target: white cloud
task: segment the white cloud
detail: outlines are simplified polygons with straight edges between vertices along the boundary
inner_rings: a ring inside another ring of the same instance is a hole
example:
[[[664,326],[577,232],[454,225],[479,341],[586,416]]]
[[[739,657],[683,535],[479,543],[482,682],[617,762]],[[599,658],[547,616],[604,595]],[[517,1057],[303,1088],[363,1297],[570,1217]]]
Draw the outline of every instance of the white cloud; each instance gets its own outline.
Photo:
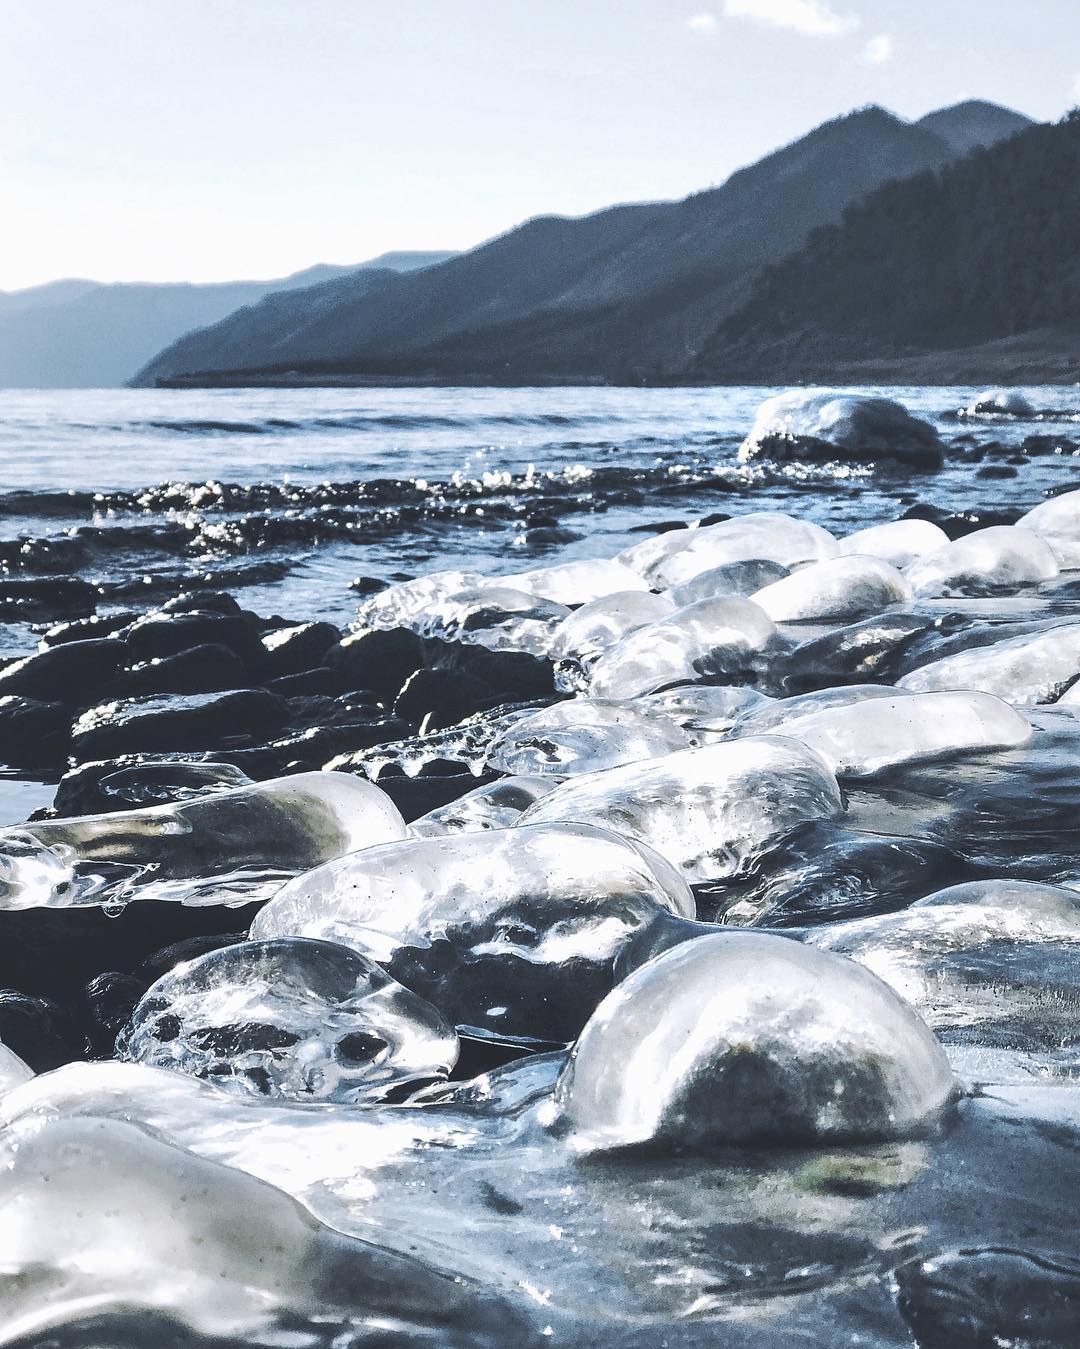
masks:
[[[715,14],[708,12],[703,12],[693,16],[686,21],[686,26],[692,31],[706,35],[713,35],[719,29],[719,21]]]
[[[892,35],[887,33],[872,37],[866,44],[863,50],[861,58],[866,64],[877,65],[886,63],[892,59],[894,52],[894,43]]]
[[[1080,74],[1078,74],[1073,82],[1070,95],[1075,104],[1080,105]]]
[[[834,10],[823,0],[724,0],[724,15],[730,18],[743,18],[766,25],[795,32],[805,36],[830,37],[848,33],[859,27],[860,19],[852,13],[843,14]]]

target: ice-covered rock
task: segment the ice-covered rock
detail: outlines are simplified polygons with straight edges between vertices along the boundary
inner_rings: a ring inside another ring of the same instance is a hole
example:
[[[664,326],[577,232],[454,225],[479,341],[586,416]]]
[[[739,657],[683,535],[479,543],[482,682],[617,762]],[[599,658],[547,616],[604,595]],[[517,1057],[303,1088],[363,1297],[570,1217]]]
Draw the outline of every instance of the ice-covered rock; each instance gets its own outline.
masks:
[[[940,527],[927,520],[905,519],[862,529],[839,539],[839,551],[842,556],[855,554],[880,558],[900,570],[948,545],[950,539]]]
[[[148,898],[193,904],[242,902],[267,897],[291,876],[358,849],[405,837],[405,823],[390,798],[373,784],[342,773],[309,772],[145,809],[36,822],[0,831],[0,909],[86,905],[117,905]]]
[[[447,805],[436,808],[408,825],[408,836],[417,838],[438,837],[446,834],[510,828],[524,811],[554,788],[560,779],[549,777],[516,775],[501,778],[492,783],[486,783]]]
[[[644,590],[621,590],[582,606],[561,623],[555,631],[548,653],[553,660],[574,659],[586,663],[593,660],[633,630],[663,619],[675,612],[676,606],[669,597]]]
[[[585,605],[620,592],[631,591],[647,593],[648,587],[640,576],[631,568],[615,559],[586,559],[497,577],[497,584],[522,591],[565,605]]]
[[[763,560],[790,568],[803,563],[820,561],[836,555],[837,544],[833,535],[818,525],[778,512],[753,512],[711,525],[683,531],[673,531],[635,546],[619,555],[621,560],[638,571],[656,588],[671,588],[684,584],[703,573],[729,563]]]
[[[786,723],[809,714],[843,707],[867,700],[897,697],[897,689],[890,685],[858,684],[825,688],[780,699],[763,699],[758,703],[749,705],[740,713],[735,724],[736,733],[743,735],[784,734],[783,728]]]
[[[775,700],[748,686],[710,685],[679,685],[660,692],[648,695],[638,700],[641,706],[660,713],[686,732],[693,746],[704,745],[727,737],[734,727],[747,717],[773,705]]]
[[[952,689],[970,689],[992,694],[1015,706],[1030,706],[1053,702],[1072,685],[1080,672],[1080,624],[1065,624],[1050,629],[964,650],[918,667],[898,680],[898,687],[916,692]]]
[[[1028,418],[1035,415],[1034,407],[1028,398],[1018,390],[1012,389],[1007,390],[997,389],[981,393],[964,409],[962,415],[967,417],[984,416],[1005,416],[1021,418]]]
[[[1032,725],[1011,706],[990,694],[965,690],[867,699],[794,716],[775,727],[774,733],[797,739],[820,754],[839,777],[866,777],[900,764],[1022,746],[1032,739]]]
[[[532,1333],[514,1310],[466,1279],[448,1275],[423,1262],[335,1232],[289,1195],[240,1170],[192,1154],[122,1120],[62,1116],[25,1122],[0,1134],[0,1264],[4,1273],[4,1296],[0,1301],[0,1341],[22,1345],[323,1344],[383,1341],[404,1344],[437,1343],[451,1349],[490,1349],[508,1342],[532,1344]]]
[[[354,626],[359,630],[374,629],[412,628],[419,614],[451,595],[486,583],[479,574],[455,570],[437,572],[389,587],[365,600],[359,607]]]
[[[938,892],[903,911],[812,930],[809,939],[815,946],[845,955],[867,967],[914,1005],[948,1044],[976,1044],[1040,1055],[1043,1070],[1076,1073],[1080,1058],[1075,1030],[1080,1010],[1080,892],[1057,887],[1006,879],[961,884]]]
[[[630,633],[598,659],[591,671],[589,690],[591,696],[610,699],[627,699],[659,691],[668,685],[724,675],[741,675],[755,668],[755,661],[775,638],[775,626],[761,608],[750,600],[726,597],[698,601],[666,618]]]
[[[668,951],[630,975],[602,1003],[584,1029],[556,1088],[556,1105],[578,1146],[592,1151],[646,1144],[702,1149],[735,1144],[816,1144],[834,1140],[861,1141],[900,1137],[934,1121],[953,1098],[954,1084],[948,1061],[929,1028],[887,985],[855,964],[777,936],[748,932],[709,935]]]
[[[675,587],[666,593],[676,606],[684,607],[697,601],[731,596],[749,598],[764,587],[782,579],[789,574],[789,569],[779,563],[763,559],[753,559],[722,564],[702,573]]]
[[[1074,540],[1080,539],[1080,490],[1074,490],[1056,496],[1042,502],[1030,510],[1017,522],[1017,526],[1031,531],[1044,537],[1059,536]]]
[[[420,636],[469,643],[500,651],[525,651],[538,656],[546,655],[555,632],[571,612],[566,606],[492,581],[483,581],[478,584],[432,600],[412,616],[411,625]]]
[[[5,1045],[0,1044],[0,1095],[34,1077],[34,1071],[21,1058]]]
[[[899,571],[889,563],[875,557],[850,555],[810,565],[756,592],[752,599],[776,622],[819,620],[848,623],[893,607],[909,604],[913,598],[912,590]]]
[[[923,558],[906,569],[905,576],[917,596],[929,597],[942,596],[987,595],[1054,579],[1060,571],[1057,559],[1047,542],[1029,529],[1016,526],[991,526],[974,532]]]
[[[410,840],[346,857],[289,882],[255,918],[251,937],[304,936],[339,942],[378,960],[403,984],[430,1001],[453,1023],[494,1034],[537,1040],[571,1040],[613,981],[614,961],[633,936],[676,915],[687,919],[696,913],[692,894],[677,868],[651,849],[589,823],[557,823]]]
[[[564,783],[521,816],[522,825],[575,820],[611,829],[644,842],[678,865],[692,882],[732,876],[745,868],[764,844],[810,820],[833,818],[843,812],[843,800],[834,775],[823,759],[798,741],[771,737],[751,737],[675,753],[662,758],[615,768]]]
[[[458,1057],[458,1038],[435,1008],[396,982],[370,960],[335,943],[290,937],[230,945],[180,964],[158,979],[141,999],[117,1040],[118,1058],[189,1073],[235,1093],[299,1101],[328,1101],[353,1104],[383,1099],[387,1092],[448,1074]]]
[[[745,463],[758,459],[820,461],[891,462],[921,469],[940,469],[945,451],[936,430],[927,422],[912,416],[900,403],[885,398],[836,393],[826,390],[795,390],[768,399],[758,410],[753,427],[739,450],[739,459]]]
[[[660,710],[631,700],[574,699],[540,710],[515,723],[494,744],[486,759],[489,767],[508,773],[573,776],[664,755],[690,746],[690,736]]]

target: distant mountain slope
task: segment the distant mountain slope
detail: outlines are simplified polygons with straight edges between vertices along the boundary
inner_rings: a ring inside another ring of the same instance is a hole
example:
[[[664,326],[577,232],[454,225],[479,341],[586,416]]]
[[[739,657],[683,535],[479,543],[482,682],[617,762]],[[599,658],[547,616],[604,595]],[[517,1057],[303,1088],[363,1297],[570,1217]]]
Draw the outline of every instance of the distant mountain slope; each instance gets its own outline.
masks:
[[[676,202],[618,206],[581,219],[539,217],[465,255],[390,285],[358,292],[339,283],[291,297],[288,323],[276,305],[232,317],[165,350],[140,373],[139,382],[152,383],[198,372],[213,378],[227,371],[300,370],[317,379],[319,373],[452,378],[463,377],[524,382],[536,378],[666,379],[680,376],[723,317],[744,301],[759,270],[795,250],[814,227],[839,220],[844,208],[886,182],[940,167],[955,156],[950,144],[933,131],[872,106],[823,125],[800,140],[732,176],[724,185]],[[963,105],[947,111],[947,129],[951,138],[985,135],[989,105]],[[1001,109],[1002,126],[1027,120]]]
[[[122,385],[157,351],[188,330],[214,322],[269,293],[283,292],[353,275],[357,268],[319,265],[279,280],[198,285],[104,284],[81,280],[66,280],[15,292],[0,292],[0,387],[105,387]],[[447,260],[451,253],[398,253],[385,254],[362,267],[397,273]]]
[[[987,147],[1018,133],[1035,124],[1032,119],[1014,111],[985,101],[971,100],[927,114],[916,124],[940,136],[957,156],[966,155],[975,149]]]
[[[763,274],[745,305],[724,321],[695,364],[695,373],[736,383],[842,378],[846,370],[938,352],[961,353],[965,368],[977,367],[976,347],[1029,334],[1022,346],[1027,363],[1036,362],[1039,345],[1060,362],[1063,334],[1073,334],[1073,351],[1080,353],[1080,112],[1061,123],[1036,127],[940,170],[886,186],[846,212],[842,225],[817,231],[801,251]]]

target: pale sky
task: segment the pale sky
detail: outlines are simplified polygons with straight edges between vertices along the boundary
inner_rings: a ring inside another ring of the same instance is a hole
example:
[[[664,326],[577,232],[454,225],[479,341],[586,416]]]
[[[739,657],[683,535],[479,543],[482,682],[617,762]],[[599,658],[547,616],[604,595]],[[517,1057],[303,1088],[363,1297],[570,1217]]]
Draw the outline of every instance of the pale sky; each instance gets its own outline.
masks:
[[[581,214],[618,201],[674,198],[710,185],[826,119],[872,101],[910,118],[970,96],[1002,102],[1040,119],[1055,119],[1080,100],[1080,0],[632,0],[0,0],[0,290],[67,276],[112,280],[218,280],[282,275],[317,262],[354,263],[392,248],[466,248],[537,214]]]

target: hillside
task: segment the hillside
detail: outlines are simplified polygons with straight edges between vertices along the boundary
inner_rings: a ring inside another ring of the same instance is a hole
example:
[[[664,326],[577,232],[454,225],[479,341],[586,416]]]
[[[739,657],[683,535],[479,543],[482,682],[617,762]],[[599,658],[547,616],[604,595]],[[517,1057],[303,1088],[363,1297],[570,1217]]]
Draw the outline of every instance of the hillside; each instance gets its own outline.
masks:
[[[1076,223],[1080,209],[1080,114],[1074,113],[1060,124],[1036,127],[936,172],[886,186],[846,212],[842,224],[815,232],[801,251],[763,274],[745,305],[724,321],[693,367],[694,375],[734,382],[843,380],[864,372],[928,370],[939,352],[942,366],[971,372],[980,370],[980,349],[984,348],[987,374],[998,371],[1005,352],[1019,354],[1029,373],[1045,364],[1049,373],[1076,378],[1080,362],[1080,253]]]
[[[244,281],[214,284],[105,284],[82,280],[66,280],[13,292],[0,292],[0,387],[106,387],[123,385],[159,349],[193,327],[206,326],[270,293],[285,292],[354,275],[356,268],[319,265],[285,278],[268,281]],[[451,254],[443,253],[390,253],[363,265],[363,269],[396,273],[446,260]]]
[[[950,144],[934,131],[872,106],[823,125],[788,147],[733,175],[723,186],[674,202],[618,206],[581,219],[539,217],[471,252],[385,287],[358,293],[339,282],[291,297],[288,322],[275,304],[235,316],[164,351],[140,373],[139,382],[150,383],[198,373],[213,382],[223,371],[302,371],[316,381],[320,374],[489,379],[525,382],[539,378],[670,379],[685,370],[720,319],[743,303],[759,270],[796,249],[814,227],[839,220],[844,208],[887,181],[938,168],[955,156]],[[949,135],[956,138],[970,120],[970,135],[984,135],[987,105],[961,105],[947,118]],[[1010,127],[1028,120],[999,109]],[[259,381],[259,374],[226,377],[226,382]]]

